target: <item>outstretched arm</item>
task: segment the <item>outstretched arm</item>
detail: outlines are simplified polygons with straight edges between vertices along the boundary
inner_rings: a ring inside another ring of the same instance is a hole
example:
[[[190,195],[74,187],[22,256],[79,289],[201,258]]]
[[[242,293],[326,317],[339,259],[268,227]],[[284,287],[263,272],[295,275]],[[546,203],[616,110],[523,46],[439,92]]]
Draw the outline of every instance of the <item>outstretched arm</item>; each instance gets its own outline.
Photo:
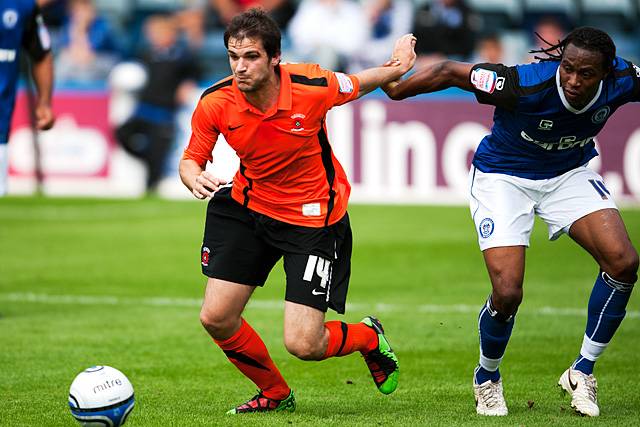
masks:
[[[470,75],[473,64],[447,60],[445,61],[432,64],[418,71],[407,79],[402,81],[398,80],[388,83],[383,86],[383,90],[391,99],[398,100],[404,99],[422,93],[428,93],[437,91],[452,87],[457,87],[468,91],[472,91],[473,87],[470,81]]]
[[[360,85],[358,96],[359,98],[381,86],[399,79],[412,68],[415,62],[416,56],[414,49],[416,41],[415,37],[411,34],[406,34],[397,40],[395,46],[392,60],[383,66],[367,69],[355,74],[359,81]]]
[[[32,63],[31,71],[37,92],[37,98],[35,114],[36,118],[36,125],[39,130],[48,130],[53,126],[55,118],[52,108],[51,102],[53,86],[53,55],[49,52],[43,58],[36,62]]]

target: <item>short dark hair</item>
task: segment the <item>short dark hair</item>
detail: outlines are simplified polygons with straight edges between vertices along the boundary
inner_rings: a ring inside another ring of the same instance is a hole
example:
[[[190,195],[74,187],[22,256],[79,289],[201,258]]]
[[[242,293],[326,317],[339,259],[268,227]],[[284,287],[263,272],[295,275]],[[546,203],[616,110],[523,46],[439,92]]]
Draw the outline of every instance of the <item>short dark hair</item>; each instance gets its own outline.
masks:
[[[228,42],[230,38],[240,39],[249,38],[260,40],[269,58],[272,58],[281,53],[281,33],[275,21],[261,8],[252,8],[232,18],[228,25],[224,34],[224,42],[225,48],[228,48]]]
[[[542,57],[535,56],[535,58],[541,61],[557,61],[561,60],[565,49],[568,44],[572,44],[579,48],[600,53],[603,59],[602,65],[604,70],[608,72],[614,68],[614,63],[616,56],[616,47],[610,36],[605,32],[593,27],[579,27],[570,32],[563,40],[553,44],[536,34],[545,43],[550,47],[530,51],[530,53],[542,53],[548,56]],[[553,53],[556,51],[560,53]]]

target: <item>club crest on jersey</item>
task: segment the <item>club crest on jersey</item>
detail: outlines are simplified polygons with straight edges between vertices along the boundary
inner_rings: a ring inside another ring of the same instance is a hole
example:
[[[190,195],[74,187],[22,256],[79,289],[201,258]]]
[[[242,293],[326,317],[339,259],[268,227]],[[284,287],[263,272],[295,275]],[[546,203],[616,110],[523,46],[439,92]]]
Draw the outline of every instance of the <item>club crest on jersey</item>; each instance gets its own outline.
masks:
[[[209,265],[210,253],[210,249],[206,246],[202,248],[201,257],[201,262],[202,266],[206,267]]]
[[[479,228],[479,232],[482,238],[488,238],[493,233],[494,229],[494,224],[493,220],[489,218],[484,218],[480,223]]]
[[[551,130],[553,126],[553,121],[544,119],[542,119],[539,124],[538,129],[541,130]]]
[[[297,132],[304,131],[304,121],[302,121],[306,118],[305,114],[297,113],[290,116],[293,121],[291,131],[293,132]]]
[[[477,89],[484,92],[492,94],[496,88],[497,82],[498,80],[497,73],[493,71],[481,68],[479,68],[472,71],[470,78],[472,85]],[[502,77],[501,86],[499,90],[501,90],[504,85],[504,79]]]
[[[3,12],[2,18],[5,28],[10,29],[14,28],[16,26],[18,19],[18,14],[16,10],[12,9],[8,9]]]
[[[608,106],[604,106],[599,109],[592,115],[591,120],[594,124],[599,124],[605,121],[608,116],[610,112],[610,107]]]

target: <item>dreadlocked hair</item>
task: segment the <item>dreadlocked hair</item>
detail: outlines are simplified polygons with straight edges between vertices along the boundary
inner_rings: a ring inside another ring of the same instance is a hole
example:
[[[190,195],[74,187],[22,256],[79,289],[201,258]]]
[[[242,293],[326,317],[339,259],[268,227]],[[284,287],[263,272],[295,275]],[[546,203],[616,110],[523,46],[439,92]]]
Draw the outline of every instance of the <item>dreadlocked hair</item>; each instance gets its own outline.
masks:
[[[603,60],[602,66],[604,70],[609,71],[614,67],[614,63],[616,56],[616,46],[608,34],[601,30],[591,27],[579,27],[570,32],[564,39],[555,43],[546,40],[536,32],[535,35],[549,47],[529,51],[532,54],[543,54],[547,56],[539,56],[535,55],[534,58],[542,62],[549,61],[561,61],[566,45],[571,44],[579,48],[601,53]]]

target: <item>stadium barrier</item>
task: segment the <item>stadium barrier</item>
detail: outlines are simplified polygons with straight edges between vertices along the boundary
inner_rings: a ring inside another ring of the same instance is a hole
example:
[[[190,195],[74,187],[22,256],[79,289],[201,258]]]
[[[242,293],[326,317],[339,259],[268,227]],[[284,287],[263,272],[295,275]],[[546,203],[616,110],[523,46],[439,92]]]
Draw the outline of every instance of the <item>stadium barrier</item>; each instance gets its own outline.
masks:
[[[464,204],[467,198],[468,167],[474,150],[491,125],[492,107],[477,104],[472,97],[451,96],[425,97],[403,102],[394,102],[380,96],[370,96],[356,102],[333,109],[327,117],[331,142],[353,185],[352,201],[369,203]],[[119,111],[113,111],[113,101],[107,91],[63,91],[56,94],[54,106],[58,119],[53,129],[38,136],[43,193],[50,195],[125,197],[136,197],[144,194],[144,167],[120,149],[114,139],[111,123]],[[630,104],[617,111],[596,140],[601,155],[589,165],[602,174],[606,184],[622,205],[640,205],[640,105]],[[36,190],[36,175],[33,133],[30,127],[24,93],[19,93],[9,146],[10,166],[10,192],[14,194],[29,194]],[[167,160],[167,176],[160,185],[159,194],[168,197],[191,197],[178,180],[177,163],[189,136],[191,109],[186,109],[178,114],[179,129],[174,150]],[[212,170],[221,177],[230,178],[237,169],[238,161],[233,152],[221,138],[216,145]]]

